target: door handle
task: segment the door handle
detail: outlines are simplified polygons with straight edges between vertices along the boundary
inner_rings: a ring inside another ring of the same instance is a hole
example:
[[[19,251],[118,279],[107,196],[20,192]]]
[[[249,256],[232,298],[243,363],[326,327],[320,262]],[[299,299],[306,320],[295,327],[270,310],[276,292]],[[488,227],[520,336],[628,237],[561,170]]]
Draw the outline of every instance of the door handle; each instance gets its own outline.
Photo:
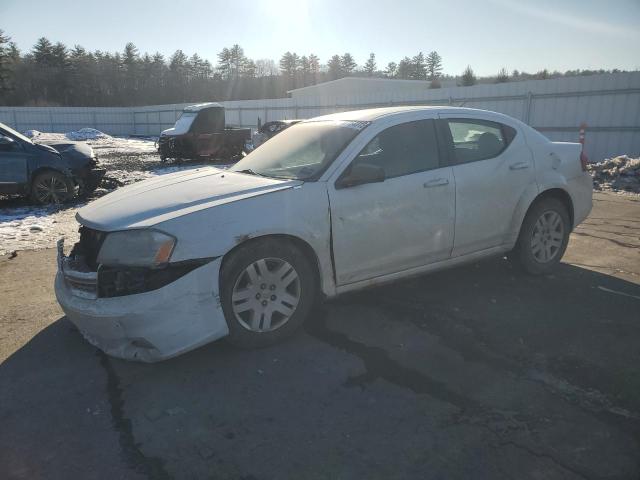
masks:
[[[446,178],[438,178],[424,183],[424,188],[428,188],[447,185],[449,184],[449,180]]]
[[[527,162],[516,162],[518,163],[511,164],[509,167],[510,170],[517,170],[529,168],[529,163]]]

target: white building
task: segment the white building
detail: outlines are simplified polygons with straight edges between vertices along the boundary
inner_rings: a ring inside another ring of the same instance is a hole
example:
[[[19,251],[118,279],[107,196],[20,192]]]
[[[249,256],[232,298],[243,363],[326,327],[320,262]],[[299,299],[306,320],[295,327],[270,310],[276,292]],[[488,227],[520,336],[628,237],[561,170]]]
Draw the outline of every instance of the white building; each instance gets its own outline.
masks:
[[[328,98],[337,98],[349,96],[355,93],[367,95],[368,94],[383,95],[388,94],[415,95],[429,89],[431,82],[420,80],[406,80],[383,78],[357,77],[345,77],[340,79],[300,88],[294,89],[287,92],[294,99],[299,99],[312,97],[317,99]],[[440,80],[441,87],[448,87],[455,86],[455,80]]]

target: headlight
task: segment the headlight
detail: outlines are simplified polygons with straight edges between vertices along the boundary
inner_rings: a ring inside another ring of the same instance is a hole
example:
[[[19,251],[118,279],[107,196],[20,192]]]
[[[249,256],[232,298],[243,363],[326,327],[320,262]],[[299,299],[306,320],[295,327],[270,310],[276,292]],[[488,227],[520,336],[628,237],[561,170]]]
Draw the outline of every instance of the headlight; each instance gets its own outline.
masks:
[[[99,264],[111,266],[125,266],[158,267],[168,263],[176,242],[175,238],[167,234],[154,230],[143,229],[139,230],[121,231],[107,234],[98,254],[97,260]]]

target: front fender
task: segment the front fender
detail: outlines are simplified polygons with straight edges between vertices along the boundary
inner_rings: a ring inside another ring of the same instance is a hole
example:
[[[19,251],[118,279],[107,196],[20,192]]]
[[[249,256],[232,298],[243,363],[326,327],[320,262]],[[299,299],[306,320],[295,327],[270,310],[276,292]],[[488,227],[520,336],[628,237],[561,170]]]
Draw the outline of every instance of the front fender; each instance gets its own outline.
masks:
[[[317,258],[322,290],[328,297],[335,294],[331,259],[330,214],[325,182],[309,182],[300,186],[240,200],[191,213],[159,223],[155,227],[177,237],[177,242],[171,261],[180,261],[195,258],[224,256],[235,247],[249,240],[270,235],[284,235],[294,237],[306,243],[314,252]]]

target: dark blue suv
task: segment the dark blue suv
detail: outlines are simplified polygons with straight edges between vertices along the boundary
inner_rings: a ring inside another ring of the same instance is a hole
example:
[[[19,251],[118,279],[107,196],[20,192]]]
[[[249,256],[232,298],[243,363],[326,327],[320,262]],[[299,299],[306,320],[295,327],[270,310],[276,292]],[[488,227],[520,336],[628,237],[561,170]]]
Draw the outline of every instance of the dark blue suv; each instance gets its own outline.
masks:
[[[105,172],[98,164],[92,148],[85,144],[73,142],[53,142],[47,145],[36,143],[0,122],[0,194],[15,194],[29,196],[35,202],[40,204],[63,203],[77,196],[86,196],[97,188]]]

